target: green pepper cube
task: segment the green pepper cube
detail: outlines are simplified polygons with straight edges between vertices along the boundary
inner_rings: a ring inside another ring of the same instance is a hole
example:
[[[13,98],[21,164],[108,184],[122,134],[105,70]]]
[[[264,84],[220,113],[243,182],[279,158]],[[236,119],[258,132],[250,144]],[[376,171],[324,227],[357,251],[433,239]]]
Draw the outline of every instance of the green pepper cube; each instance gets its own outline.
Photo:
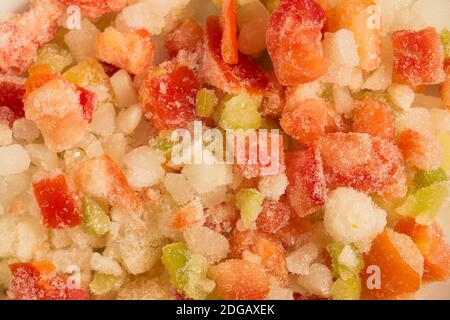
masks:
[[[244,223],[245,227],[250,227],[257,218],[262,209],[262,205],[264,200],[264,196],[260,192],[255,189],[241,189],[236,196],[236,207],[240,210],[241,218]]]
[[[109,216],[105,212],[96,202],[91,199],[87,197],[83,199],[82,209],[83,215],[83,226],[87,232],[96,236],[100,236],[105,234],[109,231],[111,222]]]

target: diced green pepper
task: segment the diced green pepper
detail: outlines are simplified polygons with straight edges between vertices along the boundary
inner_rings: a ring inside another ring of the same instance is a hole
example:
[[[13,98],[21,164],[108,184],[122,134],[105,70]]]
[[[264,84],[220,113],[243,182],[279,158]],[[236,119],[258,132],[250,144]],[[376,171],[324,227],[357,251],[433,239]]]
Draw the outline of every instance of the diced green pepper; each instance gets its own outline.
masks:
[[[111,222],[109,216],[105,212],[96,202],[89,198],[84,198],[82,206],[83,216],[83,224],[86,231],[91,234],[98,236],[104,235],[109,231]]]
[[[152,147],[160,151],[164,154],[166,158],[170,159],[173,147],[179,142],[171,140],[171,131],[164,131],[159,134],[159,137],[155,140]]]
[[[121,281],[121,277],[119,277],[112,275],[96,272],[93,279],[89,285],[90,291],[96,295],[102,295],[106,294],[110,292],[118,287]]]
[[[255,189],[241,189],[236,196],[236,205],[240,212],[241,218],[244,223],[245,227],[250,227],[257,218],[262,209],[262,205],[264,200],[264,196],[260,192]]]
[[[332,242],[334,243],[329,244],[327,248],[328,251],[332,260],[332,264],[333,274],[335,278],[341,278],[346,280],[351,278],[362,270],[363,266],[363,262],[362,255],[358,251],[353,245],[346,245],[336,242]],[[346,262],[350,259],[350,263]]]
[[[246,130],[253,129],[257,129],[260,127],[261,115],[258,110],[264,97],[258,96],[251,96],[245,93],[240,94],[240,95],[228,98],[224,101],[222,106],[219,106],[219,118],[218,123],[221,128],[226,129],[232,129],[236,130],[241,129]]]
[[[214,112],[214,110],[218,103],[218,100],[215,94],[214,90],[203,88],[197,93],[196,102],[196,112],[197,116],[202,117],[210,117]]]
[[[184,243],[175,243],[164,246],[162,250],[162,262],[169,274],[172,283],[176,288],[181,290],[185,288],[185,287],[188,282],[188,275],[186,266],[190,258],[190,254],[186,244]]]
[[[442,168],[438,168],[438,169],[431,171],[421,170],[416,173],[414,177],[414,183],[417,189],[425,188],[430,186],[436,183],[444,182],[447,181],[447,175],[444,169]]]
[[[449,199],[449,187],[447,182],[434,184],[428,187],[417,190],[415,193],[408,196],[403,204],[394,211],[403,216],[414,217],[419,224],[427,224],[433,220],[439,212],[443,205]]]
[[[360,280],[358,276],[354,276],[346,280],[338,279],[333,283],[332,288],[332,300],[359,300],[361,293],[361,284]]]
[[[209,293],[213,291],[215,285],[212,280],[207,279],[206,275],[208,268],[207,260],[203,256],[191,254],[188,249],[186,243],[174,243],[165,246],[162,250],[162,262],[169,274],[172,283],[177,289],[182,290],[189,298],[196,299],[204,299]]]
[[[205,299],[207,295],[213,291],[215,284],[212,280],[207,279],[207,275],[208,265],[207,260],[203,256],[199,255],[191,255],[187,263],[186,267],[188,276],[188,280],[186,286],[184,290],[187,296],[190,298],[198,300]]]

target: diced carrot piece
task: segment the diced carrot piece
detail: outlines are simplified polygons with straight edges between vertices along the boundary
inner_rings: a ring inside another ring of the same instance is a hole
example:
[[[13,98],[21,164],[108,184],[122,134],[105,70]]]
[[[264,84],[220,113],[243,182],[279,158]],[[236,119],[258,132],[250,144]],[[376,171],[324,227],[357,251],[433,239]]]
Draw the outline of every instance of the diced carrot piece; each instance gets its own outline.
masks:
[[[198,22],[191,18],[186,19],[170,33],[167,35],[165,42],[165,46],[168,52],[171,57],[175,57],[179,51],[184,50],[191,52],[196,51],[199,46],[203,43],[203,31],[201,27]]]
[[[201,85],[193,72],[188,67],[178,65],[175,60],[161,65],[147,74],[142,83],[140,90],[141,101],[143,102],[146,115],[152,125],[158,130],[167,130],[187,127],[189,123],[195,119],[196,101],[197,92],[201,89]]]
[[[277,241],[267,237],[262,237],[257,240],[253,248],[253,252],[261,258],[263,266],[267,273],[271,274],[282,285],[286,285],[288,278],[288,272],[285,260],[286,260],[286,252],[282,245]]]
[[[267,295],[269,291],[269,282],[266,274],[264,270],[260,265],[242,260],[231,259],[209,268],[208,276],[216,283],[215,291],[218,296],[227,300],[257,300],[264,299]]]
[[[40,208],[43,223],[46,227],[56,229],[56,228],[75,227],[81,223],[80,212],[79,206],[73,194],[70,190],[65,176],[62,173],[53,177],[45,178],[37,181],[33,183],[33,189],[34,195]]]
[[[362,279],[362,299],[393,299],[403,294],[412,293],[416,292],[420,287],[423,270],[423,257],[419,250],[410,237],[396,232],[390,229],[385,229],[373,242],[370,252],[364,256],[365,267],[361,275]],[[369,277],[373,274],[367,271],[369,266],[376,266],[380,276],[379,287],[371,287],[377,282],[372,283]]]
[[[372,71],[378,68],[381,64],[382,60],[383,40],[381,14],[380,9],[373,0],[339,0],[331,11],[330,28],[333,33],[343,28],[350,30],[354,33],[356,42],[358,45],[358,51],[360,59],[360,65],[363,70],[368,71]]]
[[[39,271],[41,277],[48,278],[49,276],[53,276],[56,272],[56,269],[54,265],[51,261],[47,260],[43,260],[41,261],[35,261],[31,264]]]
[[[169,228],[176,230],[180,230],[183,231],[191,228],[196,225],[203,224],[204,220],[203,209],[201,205],[200,201],[193,200],[178,211],[169,219],[168,224]]]
[[[51,150],[58,152],[65,150],[71,147],[81,139],[85,132],[91,115],[93,106],[88,103],[89,101],[80,96],[80,93],[75,86],[62,78],[51,75],[44,74],[31,78],[27,85],[27,93],[24,98],[24,107],[27,119],[33,120],[36,124],[42,133],[47,147]],[[34,88],[32,92],[28,93],[30,87]],[[85,105],[80,104],[85,102]]]
[[[71,170],[71,177],[78,190],[90,196],[106,200],[113,206],[117,207],[125,212],[132,214],[139,213],[142,204],[140,199],[134,191],[130,187],[124,174],[118,165],[108,156],[105,155],[85,160]]]
[[[272,133],[267,131],[261,134],[258,131],[255,139],[246,136],[242,138],[245,139],[245,150],[243,150],[241,145],[237,141],[238,138],[232,141],[235,143],[236,170],[245,178],[250,179],[263,176],[277,175],[283,172],[285,168],[284,153],[284,146],[283,137],[279,134]]]
[[[262,232],[269,233],[275,233],[287,225],[289,220],[291,216],[291,209],[287,203],[286,199],[284,197],[277,201],[266,199],[264,200],[261,211],[258,216],[256,223],[257,229]]]
[[[313,148],[307,150],[295,153],[291,153],[287,155],[287,168],[286,173],[289,180],[289,184],[287,190],[287,195],[290,205],[301,218],[315,212],[325,204],[327,189],[323,168],[322,159],[317,149]]]
[[[385,102],[378,100],[367,98],[361,101],[353,112],[353,116],[352,131],[356,132],[367,133],[374,137],[378,137],[386,140],[393,141],[395,136],[395,128],[393,116],[388,106]]]
[[[297,214],[293,214],[290,219],[287,225],[277,232],[274,236],[277,239],[282,243],[284,247],[289,248],[295,248],[306,242],[311,237],[312,233],[312,225],[308,219],[304,218],[300,218]]]
[[[207,20],[206,24],[205,43],[205,50],[204,50],[200,73],[205,82],[226,92],[233,94],[238,94],[245,92],[256,95],[263,95],[267,94],[269,84],[269,80],[258,64],[252,58],[239,52],[239,62],[236,64],[228,64],[222,59],[221,48],[222,31],[218,16],[210,16]]]
[[[78,6],[81,10],[82,14],[91,19],[95,20],[108,13],[112,13],[121,11],[127,4],[127,0],[59,0],[63,3],[69,6],[74,5]]]
[[[259,256],[266,272],[272,275],[282,284],[287,281],[287,269],[285,261],[286,253],[282,245],[275,239],[267,235],[257,232],[247,230],[242,232],[235,231],[230,240],[230,249],[229,256],[232,258],[242,258],[244,251],[249,251]]]
[[[99,60],[115,65],[126,70],[132,74],[139,74],[145,71],[152,63],[154,48],[149,32],[143,29],[132,31],[134,32],[120,32],[112,27],[108,27],[104,32],[97,36],[96,43],[96,55]]]
[[[434,138],[410,129],[406,129],[399,134],[397,143],[407,163],[419,169],[428,170],[434,170],[440,167],[443,157],[443,151],[441,146]]]
[[[325,175],[327,183],[330,188],[345,187],[351,187],[359,191],[366,192],[374,192],[390,198],[401,198],[405,196],[407,191],[406,182],[406,175],[402,156],[397,146],[391,142],[360,133],[337,133],[335,134],[329,134],[319,139],[317,145],[322,157]]]
[[[25,72],[37,54],[37,50],[43,45],[51,40],[56,34],[58,27],[58,21],[64,13],[65,8],[58,0],[42,0],[40,1],[32,1],[30,9],[26,12],[1,24],[0,25],[0,32],[2,39],[0,46],[0,71],[9,74],[21,74]]]
[[[51,66],[47,64],[40,64],[42,65],[37,65],[30,67],[28,71],[29,75],[26,81],[25,86],[25,97],[34,91],[38,89],[51,80],[58,77],[54,74]]]
[[[275,72],[279,81],[283,85],[293,85],[305,83],[315,80],[326,73],[327,66],[321,42],[322,34],[322,29],[326,19],[325,12],[321,6],[313,0],[282,0],[278,8],[271,16],[266,37],[267,47],[268,51],[273,63]]]
[[[444,55],[438,34],[434,28],[429,28],[419,31],[413,31],[403,30],[392,33],[392,40],[394,52],[394,75],[401,80],[414,87],[422,85],[439,84],[445,80],[444,63]]]
[[[223,60],[228,64],[237,64],[239,61],[238,49],[237,34],[237,0],[223,0],[222,9],[222,19],[223,31],[221,45],[221,51]]]
[[[427,281],[442,281],[450,278],[450,245],[446,242],[444,233],[437,223],[434,223],[430,225],[421,225],[416,223],[413,219],[409,218],[407,219],[402,219],[395,227],[396,231],[406,234],[411,237],[424,256],[424,272],[423,279]]]
[[[290,102],[283,111],[280,124],[284,131],[290,136],[298,140],[303,144],[309,145],[317,140],[321,136],[327,133],[332,133],[341,131],[344,126],[341,116],[336,112],[330,103],[319,99],[308,99],[294,103]]]

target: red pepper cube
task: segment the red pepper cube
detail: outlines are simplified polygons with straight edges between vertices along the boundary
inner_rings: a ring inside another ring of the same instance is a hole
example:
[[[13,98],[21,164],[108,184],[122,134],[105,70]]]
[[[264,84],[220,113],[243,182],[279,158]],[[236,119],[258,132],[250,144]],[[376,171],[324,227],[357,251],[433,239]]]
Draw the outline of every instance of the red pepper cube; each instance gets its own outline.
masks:
[[[88,90],[81,87],[77,87],[77,91],[79,92],[80,98],[80,103],[84,117],[89,123],[92,122],[93,113],[94,111],[96,98],[96,94],[93,92]]]
[[[244,92],[256,95],[265,95],[268,93],[270,80],[255,61],[250,57],[239,52],[239,62],[236,64],[228,64],[223,60],[221,51],[222,31],[220,24],[219,17],[215,16],[211,16],[207,20],[206,24],[205,47],[200,73],[205,82],[226,92],[232,94],[238,94]]]
[[[189,18],[186,19],[171,32],[167,36],[165,42],[165,47],[171,57],[176,57],[179,51],[184,50],[191,52],[195,52],[199,46],[201,46],[203,39],[203,31],[200,25],[193,19]]]
[[[434,28],[428,28],[418,31],[400,30],[392,34],[392,39],[394,54],[394,75],[413,87],[424,85],[439,84],[445,80],[444,63],[444,56],[441,43],[438,34]]]
[[[37,300],[41,299],[43,295],[43,291],[39,286],[40,274],[38,270],[30,263],[15,263],[15,264],[8,265],[12,275],[12,278],[10,288],[11,295],[17,300]]]
[[[322,159],[317,149],[310,148],[304,151],[288,154],[287,159],[287,167],[286,171],[289,181],[289,185],[287,189],[287,195],[290,205],[300,217],[304,217],[313,213],[322,207],[325,203],[327,191],[327,186],[322,163]]]
[[[154,127],[159,130],[167,130],[187,127],[189,123],[195,119],[196,100],[197,92],[201,89],[201,85],[192,71],[188,67],[178,65],[176,62],[172,61],[163,64],[148,73],[142,84],[140,92],[141,99],[144,105],[146,116]]]
[[[24,117],[24,106],[22,101],[25,91],[24,85],[21,85],[9,82],[0,82],[0,107],[6,107],[10,109],[14,113],[15,119],[19,118]]]
[[[316,2],[312,0],[282,0],[278,10],[273,13],[270,20],[266,38],[268,52],[272,60],[275,72],[279,81],[283,85],[288,85],[292,86],[313,81],[324,75],[327,70],[327,66],[321,42],[322,36],[322,32],[326,19],[326,14],[323,8]]]
[[[80,213],[78,205],[69,188],[66,178],[63,174],[59,174],[52,177],[39,180],[33,183],[33,188],[34,194],[40,208],[43,223],[46,227],[55,229],[69,227],[75,227],[81,223]]]

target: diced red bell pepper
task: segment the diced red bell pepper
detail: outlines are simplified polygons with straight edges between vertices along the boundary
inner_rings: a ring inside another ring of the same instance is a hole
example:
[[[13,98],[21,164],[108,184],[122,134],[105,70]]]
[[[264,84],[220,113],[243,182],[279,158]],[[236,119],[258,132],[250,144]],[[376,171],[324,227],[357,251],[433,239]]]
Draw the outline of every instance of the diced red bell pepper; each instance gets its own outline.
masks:
[[[372,136],[377,137],[391,141],[393,141],[395,137],[395,131],[394,118],[387,104],[380,100],[366,98],[362,101],[358,103],[358,105],[353,112],[353,116],[352,131],[356,132],[367,133]]]
[[[284,247],[289,248],[295,248],[304,243],[310,239],[312,234],[312,225],[310,221],[306,218],[300,218],[296,213],[291,215],[291,217],[287,225],[274,234],[275,238],[277,238],[282,243]]]
[[[287,189],[287,194],[289,202],[299,216],[303,217],[312,214],[323,206],[325,202],[327,190],[327,186],[323,168],[321,155],[316,148],[309,148],[307,150],[295,153],[291,153],[287,155],[287,168],[286,173],[289,180],[289,185]]]
[[[436,140],[434,137],[410,129],[406,129],[399,133],[397,140],[397,144],[404,157],[406,163],[418,169],[429,170],[435,170],[439,168],[442,162],[444,155],[441,145]]]
[[[11,271],[12,275],[10,290],[13,299],[18,300],[85,300],[89,299],[89,295],[87,291],[83,289],[70,288],[67,284],[67,278],[61,275],[58,275],[53,272],[47,274],[45,270],[40,270],[41,265],[40,261],[35,263],[21,263],[11,264],[9,267]],[[51,262],[45,262],[45,264],[50,264],[53,270],[55,269]]]
[[[390,198],[401,198],[405,196],[407,191],[404,161],[400,151],[392,142],[360,133],[336,133],[323,136],[318,140],[317,146],[323,159],[324,171],[327,183],[330,188],[345,187],[351,187],[363,192],[374,192]]]
[[[39,180],[33,183],[33,188],[34,194],[40,208],[43,223],[46,227],[55,229],[59,228],[74,227],[81,223],[80,212],[79,207],[74,197],[69,188],[65,175],[59,174],[55,176]]]
[[[192,71],[187,67],[179,65],[174,61],[160,65],[156,70],[150,72],[144,80],[141,87],[140,94],[143,102],[147,117],[153,126],[159,130],[167,130],[187,127],[188,124],[195,119],[196,99],[197,92],[201,89],[201,85]]]
[[[9,267],[12,274],[12,278],[10,287],[10,291],[15,300],[37,300],[42,299],[43,295],[43,290],[39,286],[40,274],[38,270],[30,263],[17,263],[15,264],[11,264]]]
[[[179,51],[184,50],[190,52],[194,52],[202,44],[203,40],[203,31],[201,27],[196,20],[190,18],[186,19],[168,35],[165,41],[165,46],[168,52],[171,57],[176,57]]]
[[[77,87],[80,97],[80,104],[82,108],[83,114],[88,123],[92,122],[93,113],[94,111],[96,98],[96,94],[95,93],[91,91],[81,87]]]
[[[257,63],[252,58],[239,52],[239,62],[236,64],[228,64],[222,59],[221,48],[222,31],[218,16],[210,16],[206,21],[205,48],[200,72],[205,82],[228,93],[237,94],[244,92],[257,95],[267,95],[270,81]]]
[[[285,197],[283,197],[278,201],[269,199],[265,199],[262,206],[262,209],[256,221],[256,225],[258,230],[262,232],[269,233],[275,233],[287,225],[291,216],[292,211]]]
[[[266,37],[267,47],[268,51],[273,63],[275,72],[279,81],[283,85],[295,85],[313,81],[326,73],[327,66],[321,42],[322,36],[322,32],[326,19],[326,14],[324,10],[318,3],[313,0],[282,0],[278,8],[271,16]]]
[[[105,73],[109,76],[107,77],[112,77],[114,74],[120,70],[120,68],[111,64],[105,62],[101,62],[101,64]]]
[[[445,80],[444,63],[444,55],[438,34],[434,28],[428,28],[420,31],[400,30],[392,34],[392,39],[394,54],[394,75],[414,87],[424,85],[439,84]]]
[[[25,91],[24,86],[15,83],[7,82],[0,82],[0,107],[6,107],[10,109],[13,113],[15,117],[15,119],[19,118],[24,117],[24,106],[22,101]]]
[[[10,126],[8,127],[12,127],[15,119],[15,116],[12,110],[7,107],[3,106],[0,106],[0,124],[6,124]]]
[[[345,127],[341,116],[336,111],[331,103],[318,99],[308,99],[300,101],[295,101],[298,99],[294,99],[288,103],[282,113],[280,124],[283,129],[288,135],[306,145],[310,145],[314,142],[321,136],[327,133],[333,133],[343,131]]]

